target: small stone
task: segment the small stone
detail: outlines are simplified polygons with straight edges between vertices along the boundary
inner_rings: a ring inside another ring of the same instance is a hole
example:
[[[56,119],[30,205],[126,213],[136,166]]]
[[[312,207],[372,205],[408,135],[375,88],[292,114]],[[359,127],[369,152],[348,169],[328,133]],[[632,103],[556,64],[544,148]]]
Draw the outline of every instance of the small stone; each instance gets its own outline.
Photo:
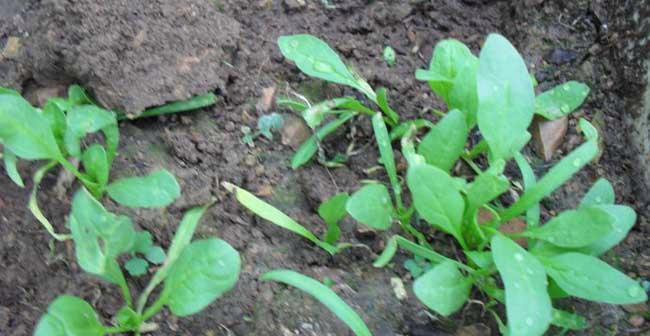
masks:
[[[536,116],[531,126],[533,138],[533,143],[535,150],[540,157],[546,161],[550,161],[558,147],[562,144],[568,129],[568,118],[564,117],[554,120],[548,120]]]
[[[276,89],[276,86],[271,86],[273,87],[269,87],[262,89],[262,95],[259,100],[256,106],[257,110],[261,113],[265,113],[269,111],[272,107],[273,106]]]
[[[284,121],[283,126],[280,132],[281,134],[281,141],[283,145],[289,145],[292,149],[296,149],[305,141],[311,136],[311,131],[302,119],[293,115],[287,114],[283,116]]]
[[[5,47],[2,53],[2,56],[7,59],[14,59],[18,57],[19,57],[22,47],[22,43],[19,37],[9,37],[6,42]]]
[[[257,164],[257,160],[256,160],[255,156],[251,155],[247,155],[245,158],[245,165],[251,167],[256,165]]]
[[[393,289],[395,295],[398,300],[402,301],[408,298],[408,296],[403,283],[401,279],[397,277],[392,277],[390,280],[391,286]]]
[[[284,4],[287,9],[292,10],[296,10],[304,8],[306,5],[306,4],[305,0],[284,0]]]
[[[634,315],[630,317],[628,321],[633,327],[638,328],[644,325],[645,323],[645,318],[639,315]]]

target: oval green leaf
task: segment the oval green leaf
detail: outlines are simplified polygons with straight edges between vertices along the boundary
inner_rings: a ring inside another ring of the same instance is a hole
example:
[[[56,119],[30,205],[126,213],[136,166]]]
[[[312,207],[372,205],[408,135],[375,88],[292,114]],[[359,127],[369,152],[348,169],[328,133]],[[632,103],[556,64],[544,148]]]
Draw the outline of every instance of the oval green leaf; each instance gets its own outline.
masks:
[[[579,206],[589,206],[605,204],[615,204],[615,195],[613,187],[609,181],[603,178],[601,178],[596,181],[585,195],[581,201]]]
[[[536,258],[510,239],[497,234],[492,238],[491,245],[493,258],[505,286],[505,296],[508,330],[511,335],[526,336],[535,336],[542,335],[548,327],[552,318],[552,310],[551,301],[547,291],[547,277],[543,266]]]
[[[465,204],[453,178],[444,171],[436,167],[424,164],[418,164],[408,169],[407,178],[407,184],[412,194],[414,206],[420,215],[429,223],[452,235],[462,242],[461,229],[461,225]]]
[[[427,163],[437,167],[445,171],[450,171],[454,166],[464,150],[468,135],[468,129],[464,114],[459,110],[455,109],[446,114],[423,138],[418,147],[418,154],[423,156]]]
[[[462,307],[469,297],[472,281],[461,274],[454,262],[446,261],[437,265],[415,280],[413,284],[413,290],[417,298],[427,307],[444,316],[448,316],[457,311]]]
[[[113,113],[93,105],[73,106],[67,113],[67,127],[65,131],[64,140],[66,149],[70,155],[77,157],[81,156],[80,140],[88,134],[100,131],[112,125],[117,125],[116,117]]]
[[[478,105],[477,119],[480,131],[490,148],[491,160],[502,159],[506,160],[511,158],[527,143],[531,136],[527,131],[533,117],[535,106],[535,98],[534,89],[524,60],[506,38],[497,34],[490,34],[487,39],[480,53],[477,75]]]
[[[537,96],[535,102],[535,112],[547,119],[551,120],[560,118],[569,114],[578,108],[582,104],[589,93],[590,90],[588,86],[582,83],[575,81],[571,81],[561,84]]]
[[[523,235],[530,238],[544,240],[554,245],[562,247],[575,248],[586,246],[604,237],[611,232],[613,228],[611,224],[614,220],[607,212],[595,207],[587,207],[574,210],[565,211],[542,226],[528,229]]]
[[[174,176],[165,169],[153,172],[146,176],[125,178],[120,179],[108,185],[107,190],[108,194],[112,199],[121,204],[130,207],[157,208],[162,208],[167,206],[174,202],[180,195],[180,187]]]
[[[393,208],[388,190],[383,184],[369,184],[352,194],[346,204],[346,210],[354,219],[361,223],[378,230],[386,230],[390,228],[392,223]]]
[[[174,314],[178,316],[187,316],[199,312],[227,291],[233,288],[239,277],[241,262],[238,252],[222,239],[207,239],[193,242],[184,249],[181,255],[173,266],[169,275],[165,280],[163,291],[161,295],[162,299]]]
[[[10,150],[18,157],[29,160],[48,159],[62,160],[62,156],[48,121],[22,97],[11,94],[0,94],[0,139],[4,146]]]
[[[596,257],[578,253],[570,252],[550,258],[544,260],[548,274],[566,292],[573,296],[592,301],[614,304],[633,304],[647,301],[647,294],[640,284]]]
[[[65,295],[60,296],[49,305],[47,313],[41,317],[33,336],[101,336],[105,335],[105,329],[102,325],[97,314],[91,306],[86,301],[74,296]]]
[[[265,281],[272,281],[281,282],[299,289],[304,292],[312,296],[324,305],[342,321],[354,332],[356,336],[372,336],[372,334],[361,317],[338,296],[333,290],[319,282],[311,278],[296,272],[289,270],[274,270],[263,275],[261,279]]]
[[[93,144],[85,150],[82,156],[82,162],[86,173],[93,181],[98,183],[101,190],[108,182],[110,170],[109,164],[105,149],[100,144]]]

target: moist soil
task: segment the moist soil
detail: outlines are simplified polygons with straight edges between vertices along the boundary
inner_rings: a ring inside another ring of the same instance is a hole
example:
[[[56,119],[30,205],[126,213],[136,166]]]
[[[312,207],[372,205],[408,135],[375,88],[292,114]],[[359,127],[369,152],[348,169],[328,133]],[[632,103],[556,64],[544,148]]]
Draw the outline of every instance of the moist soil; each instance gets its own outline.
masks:
[[[273,269],[287,268],[321,279],[333,279],[333,289],[361,315],[375,335],[498,335],[498,329],[490,314],[482,310],[480,293],[473,293],[473,302],[449,319],[434,315],[416,300],[410,288],[413,279],[401,264],[410,256],[401,253],[393,266],[377,270],[370,265],[388,235],[361,229],[347,219],[343,224],[342,240],[366,245],[371,248],[353,248],[333,257],[295,235],[249,214],[220,186],[223,181],[235,183],[262,196],[319,235],[326,226],[315,214],[319,203],[338,192],[353,192],[364,179],[386,180],[382,170],[371,169],[379,164],[368,120],[360,119],[325,142],[325,155],[332,157],[354,143],[355,154],[341,168],[327,168],[314,162],[297,172],[288,165],[297,140],[306,130],[289,112],[261,104],[264,90],[274,86],[278,96],[297,93],[315,101],[355,92],[307,78],[281,56],[275,44],[278,35],[309,32],[327,41],[375,87],[388,87],[391,105],[406,118],[431,116],[430,109],[444,107],[425,84],[414,80],[414,69],[426,67],[434,44],[444,38],[458,38],[477,52],[488,32],[499,32],[507,36],[523,55],[543,90],[570,79],[584,81],[593,89],[585,105],[570,118],[568,134],[550,163],[542,161],[532,150],[527,153],[539,175],[581,142],[576,124],[579,116],[592,120],[602,133],[602,155],[542,205],[546,216],[576,205],[588,186],[601,176],[612,180],[619,202],[634,206],[640,219],[626,240],[605,258],[630,275],[650,279],[648,207],[636,196],[648,190],[635,184],[639,173],[627,135],[628,125],[622,98],[625,88],[617,70],[612,31],[607,28],[609,9],[597,1],[405,1],[215,0],[181,1],[198,4],[238,26],[221,27],[218,37],[233,40],[226,59],[203,55],[220,67],[205,66],[215,77],[198,77],[199,85],[208,83],[220,97],[216,106],[192,113],[121,123],[121,150],[112,177],[147,173],[156,168],[169,168],[178,178],[184,195],[168,209],[145,211],[119,208],[109,201],[108,208],[131,215],[138,226],[151,232],[160,245],[167,248],[184,210],[216,198],[218,202],[203,219],[196,237],[217,236],[229,242],[242,254],[242,275],[235,288],[196,316],[177,318],[165,311],[151,321],[159,325],[154,335],[351,335],[347,328],[315,300],[291,288],[258,280],[261,274]],[[107,324],[123,303],[117,289],[84,273],[74,261],[74,249],[70,243],[53,242],[26,208],[29,186],[22,190],[0,173],[0,335],[29,335],[50,301],[61,294],[77,295],[92,303]],[[38,54],[37,48],[63,48],[79,59],[90,54],[102,71],[118,65],[94,56],[101,55],[87,43],[75,48],[71,39],[55,46],[28,36],[54,24],[38,8],[53,1],[8,1],[0,1],[0,43],[17,34],[27,39],[25,54]],[[136,106],[146,107],[148,100],[137,100],[139,87],[148,83],[115,81],[96,72],[85,78],[72,63],[58,69],[66,74],[55,84],[32,63],[0,62],[8,85],[26,90],[73,82],[121,84],[120,92],[135,92]],[[581,335],[631,335],[647,333],[650,326],[632,315],[647,311],[567,300],[560,304],[587,317],[591,325]],[[61,192],[54,188],[61,176],[53,172],[42,182],[39,201],[44,212],[63,231],[74,185]],[[243,126],[254,128],[259,116],[276,111],[285,114],[285,128],[272,140],[257,137],[253,148],[241,142]],[[431,231],[432,243],[440,252],[452,256],[459,254],[450,237]],[[85,39],[96,41],[98,25],[91,20],[74,29]],[[397,65],[388,68],[380,55],[387,44],[397,51]],[[147,276],[128,279],[135,294],[146,286]],[[122,13],[142,11],[137,1],[122,1]],[[402,281],[408,294],[398,299],[393,284]],[[161,44],[171,43],[176,34],[155,34]],[[80,14],[64,6],[57,9],[76,21]],[[147,21],[125,16],[121,20],[136,20],[139,28],[148,30]],[[20,168],[26,177],[36,166],[23,163]],[[168,100],[174,92],[160,92],[160,99]],[[126,106],[134,102],[116,102],[117,106]],[[517,178],[516,168],[508,170]]]

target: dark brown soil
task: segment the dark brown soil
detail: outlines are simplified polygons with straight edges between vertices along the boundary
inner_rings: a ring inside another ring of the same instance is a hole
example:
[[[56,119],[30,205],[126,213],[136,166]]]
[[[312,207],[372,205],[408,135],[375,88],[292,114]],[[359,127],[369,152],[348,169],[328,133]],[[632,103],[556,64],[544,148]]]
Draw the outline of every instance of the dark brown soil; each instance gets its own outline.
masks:
[[[482,332],[467,335],[497,334],[497,329],[491,317],[475,303],[449,319],[435,317],[416,301],[410,289],[411,278],[398,261],[394,268],[374,269],[371,265],[373,255],[365,249],[353,249],[333,258],[300,238],[248,214],[219,185],[226,180],[260,194],[312,230],[321,233],[325,225],[314,215],[318,203],[337,192],[354,190],[364,178],[384,179],[382,172],[365,173],[378,162],[367,121],[359,119],[353,131],[340,132],[327,146],[329,156],[346,147],[353,138],[359,151],[344,168],[326,169],[316,163],[295,172],[287,166],[293,150],[278,140],[256,139],[254,149],[241,143],[241,126],[254,127],[258,117],[265,113],[256,106],[264,88],[275,86],[281,95],[294,91],[314,99],[354,92],[307,78],[282,58],[275,44],[278,35],[307,32],[325,39],[376,87],[385,86],[389,89],[391,105],[406,117],[414,117],[441,105],[425,84],[414,80],[414,69],[427,66],[433,45],[443,38],[458,38],[477,51],[487,33],[498,31],[510,38],[534,70],[541,90],[570,78],[587,82],[593,91],[584,107],[570,120],[569,135],[555,159],[559,159],[581,141],[576,128],[577,117],[585,116],[599,126],[604,137],[602,158],[587,168],[545,204],[545,212],[572,207],[592,182],[602,175],[613,181],[619,201],[634,206],[640,214],[639,223],[627,239],[607,258],[626,272],[650,279],[649,226],[645,204],[637,202],[636,173],[622,115],[623,109],[607,31],[603,29],[599,10],[589,1],[478,1],[362,1],[216,0],[209,2],[184,0],[142,5],[137,1],[114,1],[121,6],[107,14],[118,22],[101,21],[122,27],[126,46],[141,29],[155,30],[156,24],[144,18],[130,19],[129,10],[152,13],[173,5],[173,13],[187,8],[182,3],[203,8],[195,19],[183,21],[192,31],[213,32],[218,41],[233,39],[235,47],[225,60],[215,57],[202,58],[208,71],[197,78],[197,84],[219,89],[220,99],[216,107],[185,115],[122,123],[121,153],[113,176],[144,173],[162,166],[177,174],[184,196],[166,211],[118,210],[131,214],[138,225],[151,231],[159,243],[167,247],[183,211],[217,196],[218,201],[200,225],[197,236],[219,236],[232,244],[242,254],[243,270],[236,288],[201,313],[188,318],[176,318],[166,313],[154,319],[160,328],[155,335],[350,335],[345,326],[313,299],[294,290],[257,280],[265,271],[286,267],[320,279],[334,279],[334,289],[362,315],[375,335],[454,335],[460,327],[472,325]],[[4,173],[0,176],[0,335],[29,335],[50,301],[62,293],[78,295],[94,304],[101,316],[109,319],[121,306],[118,290],[83,273],[75,263],[72,245],[52,242],[26,208],[28,192],[13,185]],[[74,64],[74,58],[101,59],[100,51],[112,52],[108,45],[91,46],[91,41],[115,42],[112,33],[83,13],[65,14],[72,2],[59,0],[24,3],[0,0],[0,42],[13,35],[30,40],[24,33],[62,23],[38,16],[45,21],[33,26],[29,15],[55,3],[65,4],[56,10],[83,24],[74,31],[84,43],[75,46],[73,34],[54,45],[36,40],[25,43],[27,55],[36,54],[38,48],[59,48],[70,51],[62,80],[109,86],[122,82],[136,101],[142,96],[160,95],[160,102],[173,98],[176,72],[163,79],[170,84],[164,92],[150,91],[148,82],[123,82],[120,76],[131,75],[118,61],[86,73],[82,69],[94,63]],[[569,301],[562,304],[579,309],[592,323],[584,335],[643,333],[649,324],[634,328],[627,322],[630,314],[618,307]],[[50,86],[20,60],[0,60],[0,85]],[[56,182],[56,174],[49,175],[41,189],[41,205],[62,232],[72,190],[60,201],[51,188]],[[176,26],[166,25],[162,32],[151,31],[151,48],[179,43],[176,52],[197,53],[212,46],[208,40],[177,41]],[[383,237],[361,234],[350,221],[343,224],[343,240],[367,244],[376,252],[381,251]],[[233,25],[219,29],[201,26],[222,14],[240,23],[239,35]],[[380,55],[386,44],[397,50],[397,66],[388,68]],[[409,292],[406,300],[396,299],[390,278],[401,278]],[[448,236],[436,235],[435,246],[443,253],[453,255],[454,249]],[[559,48],[576,54],[572,61],[552,63],[550,55]],[[144,106],[116,95],[110,101],[117,106]],[[147,278],[129,279],[136,294],[145,287]],[[143,63],[157,60],[139,49],[134,51]],[[542,174],[551,164],[536,160],[535,169]],[[83,7],[100,8],[95,2],[81,1]],[[24,176],[35,167],[22,165]]]

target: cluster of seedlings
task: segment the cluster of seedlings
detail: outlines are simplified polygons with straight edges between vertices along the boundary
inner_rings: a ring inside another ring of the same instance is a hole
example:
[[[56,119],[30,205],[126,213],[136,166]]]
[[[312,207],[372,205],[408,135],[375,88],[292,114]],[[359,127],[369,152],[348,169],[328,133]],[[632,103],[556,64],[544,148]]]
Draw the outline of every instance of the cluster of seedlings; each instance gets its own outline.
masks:
[[[387,267],[399,248],[411,252],[420,263],[410,262],[409,269],[414,276],[413,292],[426,307],[443,316],[449,316],[462,308],[475,288],[487,299],[483,306],[494,316],[502,334],[511,335],[541,335],[552,325],[564,330],[581,330],[589,325],[581,315],[555,307],[554,301],[568,297],[612,304],[631,304],[647,301],[647,293],[639,283],[598,258],[623,240],[636,221],[636,213],[628,206],[616,204],[612,185],[604,179],[599,179],[586,194],[577,208],[564,211],[542,223],[539,203],[598,155],[598,130],[583,118],[578,123],[586,140],[538,179],[521,151],[531,138],[528,129],[535,115],[551,120],[566,116],[578,108],[590,91],[586,85],[572,80],[535,96],[536,83],[516,49],[502,35],[490,34],[477,57],[459,40],[443,40],[435,46],[429,69],[416,71],[416,78],[427,83],[449,108],[447,112],[436,111],[440,117],[437,123],[424,119],[402,121],[388,103],[386,88],[373,89],[368,82],[344,64],[336,53],[323,41],[310,35],[282,36],[278,42],[283,55],[294,62],[305,75],[354,88],[373,104],[371,108],[355,97],[335,98],[314,104],[283,98],[278,103],[299,113],[315,134],[302,144],[292,158],[292,167],[297,170],[319,153],[320,143],[330,134],[358,116],[370,118],[381,161],[388,178],[388,185],[375,181],[369,182],[352,194],[343,193],[335,195],[321,205],[317,211],[328,227],[321,238],[277,209],[243,189],[227,184],[240,203],[262,218],[302,236],[333,255],[353,245],[340,241],[339,221],[348,215],[359,223],[379,231],[400,232],[389,237],[384,250],[373,263],[375,267]],[[446,256],[436,251],[422,229],[426,225],[451,235],[463,252],[462,258]],[[507,163],[512,160],[517,164],[523,178],[523,192],[512,204],[504,205],[501,197],[517,184],[503,173]],[[392,144],[398,140],[408,167],[404,176],[398,176]],[[498,230],[501,226],[523,218],[526,225],[522,232],[508,233]],[[453,170],[460,160],[475,172],[470,176],[453,176]],[[505,304],[506,318],[504,322],[496,307]],[[471,134],[481,135],[468,150]],[[347,324],[353,327],[355,319],[349,319]],[[355,330],[358,336],[369,334]],[[384,56],[391,59],[389,50]]]
[[[348,67],[326,43],[310,35],[281,36],[278,42],[282,54],[307,75],[356,89],[372,104],[372,108],[356,97],[340,97],[315,104],[284,98],[277,103],[298,112],[315,133],[295,152],[290,165],[297,170],[318,154],[322,140],[344,125],[361,117],[369,117],[389,185],[371,181],[352,194],[336,194],[317,209],[327,227],[321,238],[268,203],[235,185],[224,183],[242,205],[264,219],[304,237],[333,255],[354,245],[340,240],[339,222],[348,215],[367,227],[392,233],[373,266],[386,267],[400,248],[414,255],[420,263],[410,268],[414,276],[413,291],[424,306],[445,317],[461,310],[475,288],[488,298],[484,305],[493,315],[504,335],[542,335],[551,324],[565,330],[582,330],[588,323],[582,316],[557,308],[553,301],[570,296],[609,304],[632,304],[648,300],[643,286],[598,258],[625,238],[637,219],[631,207],[616,204],[612,185],[603,178],[595,183],[576,209],[564,211],[542,223],[539,203],[598,155],[598,131],[584,118],[578,122],[586,140],[538,179],[521,151],[532,137],[527,131],[535,114],[550,120],[568,115],[582,104],[590,89],[580,82],[568,82],[536,96],[535,83],[518,51],[503,37],[494,33],[487,38],[478,57],[458,40],[444,40],[435,47],[429,69],[416,71],[416,79],[426,82],[448,107],[436,123],[426,119],[401,121],[398,113],[389,106],[386,88],[375,89]],[[77,261],[83,270],[119,287],[125,303],[107,327],[87,301],[67,294],[54,299],[36,327],[35,335],[90,336],[129,332],[139,335],[156,327],[148,321],[165,306],[176,316],[194,315],[236,285],[241,267],[240,255],[225,241],[213,238],[192,241],[193,233],[210,203],[186,212],[167,251],[154,244],[150,232],[136,231],[130,218],[107,211],[101,203],[105,195],[124,207],[165,208],[180,196],[181,190],[173,174],[163,169],[144,176],[124,177],[111,182],[111,166],[118,153],[120,115],[99,107],[80,86],[71,86],[67,98],[52,98],[41,108],[34,107],[13,90],[0,88],[0,141],[7,175],[19,186],[25,186],[16,165],[18,159],[46,161],[34,172],[29,209],[55,240],[73,240]],[[38,207],[36,192],[45,174],[59,165],[76,178],[80,187],[74,196],[67,224],[70,233],[58,233]],[[362,319],[325,284],[290,270],[276,270],[263,275],[261,279],[286,283],[314,296],[347,324],[356,335],[372,335]],[[438,253],[422,229],[426,225],[451,235],[463,252],[463,257],[451,257]],[[146,111],[142,117],[183,111],[213,104],[214,96],[208,95]],[[504,172],[507,162],[513,160],[520,169],[524,184],[522,195],[506,206],[500,197],[516,184]],[[146,275],[149,263],[160,264],[136,302],[132,296],[122,268],[134,276]],[[258,125],[259,132],[247,134],[246,143],[261,135],[272,138],[271,130],[282,126],[275,115]],[[404,176],[398,176],[392,143],[398,141],[408,166]],[[521,232],[503,233],[499,227],[522,217],[527,227]],[[469,176],[452,175],[459,159],[475,172]],[[392,47],[383,52],[388,65],[396,62]],[[495,308],[505,304],[505,322]],[[162,289],[155,300],[148,299],[159,285]],[[470,141],[470,135],[479,133],[480,141]]]

